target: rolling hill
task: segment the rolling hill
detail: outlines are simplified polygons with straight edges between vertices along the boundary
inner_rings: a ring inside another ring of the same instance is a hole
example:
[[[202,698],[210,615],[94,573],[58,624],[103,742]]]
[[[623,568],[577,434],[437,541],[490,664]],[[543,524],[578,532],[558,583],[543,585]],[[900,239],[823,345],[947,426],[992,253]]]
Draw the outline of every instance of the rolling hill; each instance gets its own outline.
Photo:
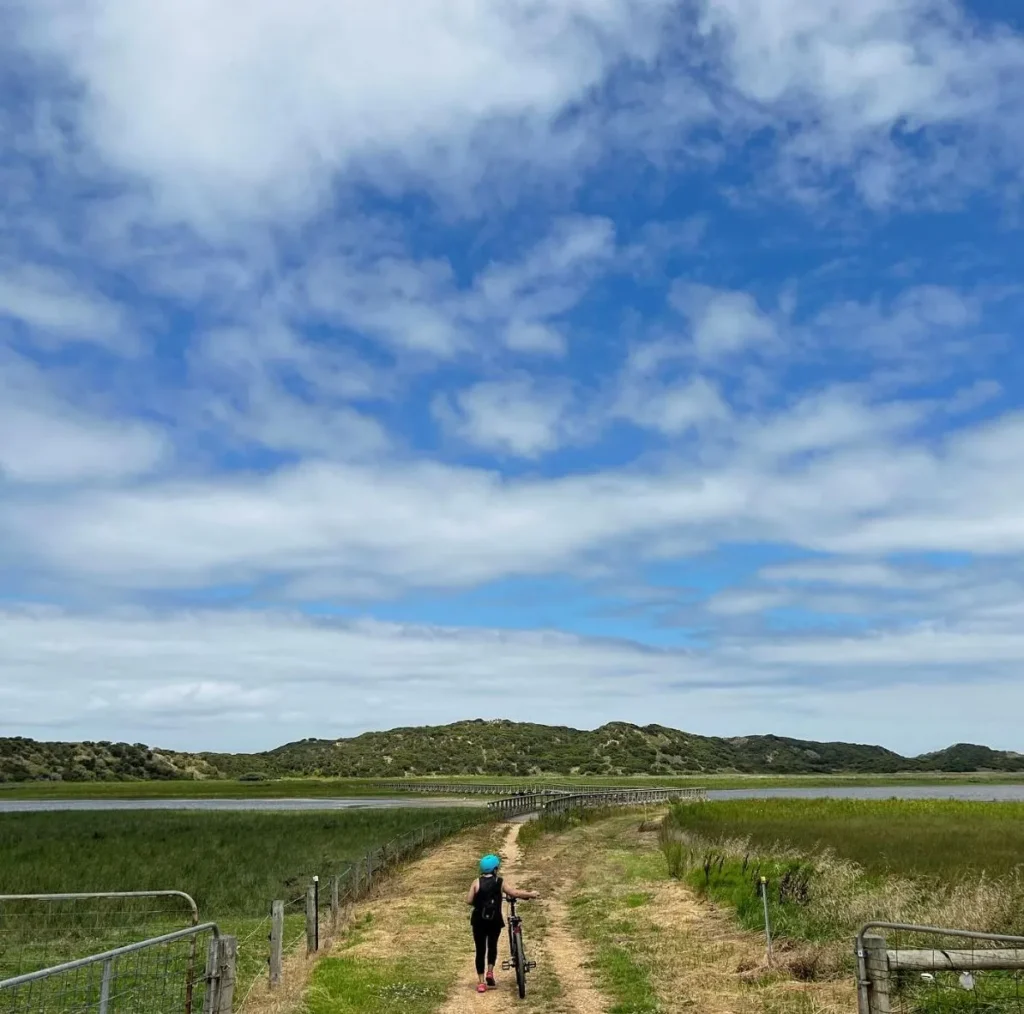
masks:
[[[192,754],[121,743],[41,743],[19,737],[0,740],[0,781],[22,781],[39,779],[99,780],[330,776],[365,777],[397,777],[405,775],[486,775],[508,777],[555,775],[612,776],[643,775],[659,776],[719,772],[790,774],[1005,771],[1024,771],[1024,755],[964,743],[922,757],[906,757],[877,746],[806,741],[769,735],[731,738],[705,737],[657,725],[641,726],[615,722],[592,731],[505,721],[472,720],[443,726],[403,728],[335,740],[307,739],[255,754],[202,753]]]

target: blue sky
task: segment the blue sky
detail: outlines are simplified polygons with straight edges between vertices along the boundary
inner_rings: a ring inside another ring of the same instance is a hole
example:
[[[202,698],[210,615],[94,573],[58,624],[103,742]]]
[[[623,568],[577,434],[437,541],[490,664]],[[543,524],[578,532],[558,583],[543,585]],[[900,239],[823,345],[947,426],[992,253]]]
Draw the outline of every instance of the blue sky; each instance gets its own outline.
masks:
[[[1024,690],[1024,424],[1019,333],[1024,303],[1024,20],[1004,0],[583,0],[378,3],[181,0],[14,0],[0,14],[0,735],[137,740],[187,748],[262,748],[304,736],[494,716],[589,727],[619,719],[731,736],[757,732],[876,742],[911,753],[966,740],[1019,749]]]

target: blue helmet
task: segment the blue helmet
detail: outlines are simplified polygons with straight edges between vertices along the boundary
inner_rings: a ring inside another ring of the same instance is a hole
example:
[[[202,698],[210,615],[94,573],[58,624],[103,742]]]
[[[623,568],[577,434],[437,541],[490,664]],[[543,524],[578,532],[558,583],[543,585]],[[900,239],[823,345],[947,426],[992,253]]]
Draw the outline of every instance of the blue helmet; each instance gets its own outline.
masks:
[[[480,869],[482,874],[490,874],[495,872],[500,865],[501,860],[497,855],[491,854],[484,857],[480,860]]]

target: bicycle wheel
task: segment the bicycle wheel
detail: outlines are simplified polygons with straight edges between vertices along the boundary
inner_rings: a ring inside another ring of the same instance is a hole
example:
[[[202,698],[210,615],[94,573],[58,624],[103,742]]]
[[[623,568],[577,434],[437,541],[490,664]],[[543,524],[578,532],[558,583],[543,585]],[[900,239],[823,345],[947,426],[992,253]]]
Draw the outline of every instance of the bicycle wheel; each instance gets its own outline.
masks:
[[[526,962],[522,940],[520,935],[516,934],[513,938],[513,962],[515,967],[518,993],[520,999],[524,999],[526,995]]]

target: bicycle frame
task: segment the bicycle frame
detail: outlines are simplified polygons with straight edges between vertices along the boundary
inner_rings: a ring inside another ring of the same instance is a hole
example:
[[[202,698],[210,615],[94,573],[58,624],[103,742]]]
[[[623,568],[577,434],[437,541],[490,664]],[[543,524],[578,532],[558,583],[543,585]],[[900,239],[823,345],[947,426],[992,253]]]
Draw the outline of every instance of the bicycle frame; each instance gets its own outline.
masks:
[[[522,920],[516,909],[516,899],[506,895],[506,900],[509,905],[509,917],[507,922],[509,937],[509,946],[510,960],[501,964],[504,969],[512,968],[516,970],[519,984],[521,998],[525,996],[525,974],[535,967],[535,962],[527,961],[522,930]],[[518,968],[518,961],[522,961],[522,968]]]

